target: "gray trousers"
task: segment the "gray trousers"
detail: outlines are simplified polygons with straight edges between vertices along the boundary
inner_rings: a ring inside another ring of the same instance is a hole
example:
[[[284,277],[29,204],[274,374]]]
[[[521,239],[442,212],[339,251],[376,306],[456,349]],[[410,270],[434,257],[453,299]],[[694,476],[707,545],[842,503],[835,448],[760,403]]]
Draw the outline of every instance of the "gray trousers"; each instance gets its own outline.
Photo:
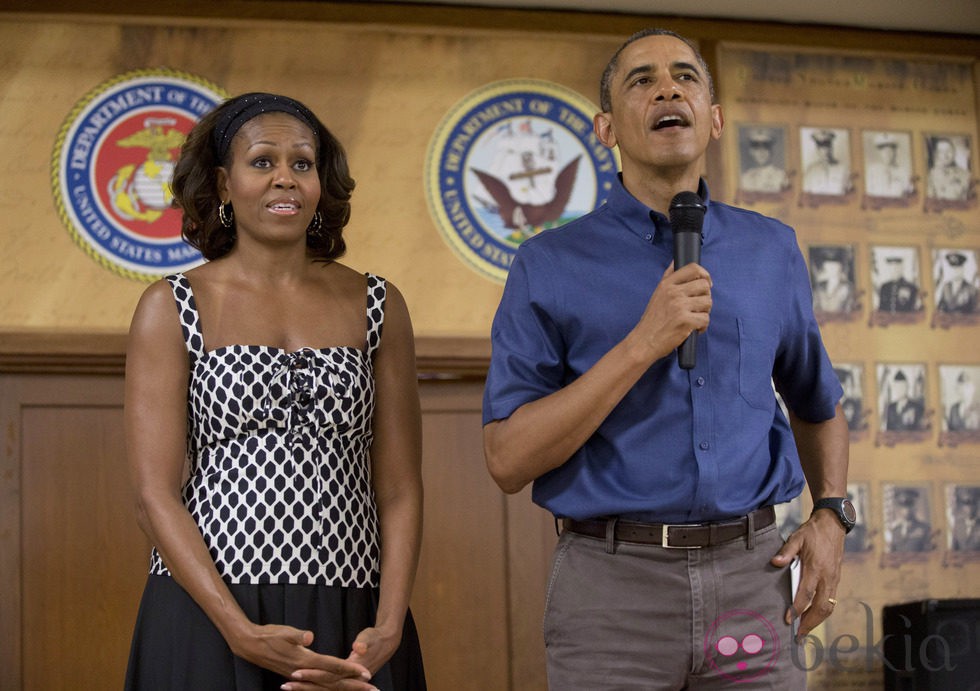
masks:
[[[605,541],[564,531],[555,550],[544,616],[544,629],[549,687],[552,691],[583,691],[716,689],[793,691],[806,688],[805,673],[799,663],[794,663],[792,630],[784,622],[784,614],[791,602],[789,569],[777,569],[768,563],[784,543],[775,524],[756,533],[754,548],[748,550],[745,538],[702,549],[674,549],[620,542],[611,547]]]

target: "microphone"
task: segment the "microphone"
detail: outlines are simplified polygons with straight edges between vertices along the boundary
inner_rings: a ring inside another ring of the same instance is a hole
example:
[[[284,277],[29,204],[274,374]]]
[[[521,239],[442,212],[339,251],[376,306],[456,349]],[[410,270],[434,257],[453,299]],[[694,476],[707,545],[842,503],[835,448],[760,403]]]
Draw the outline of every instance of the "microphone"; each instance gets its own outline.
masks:
[[[688,191],[678,193],[671,201],[669,208],[669,218],[673,233],[674,257],[674,267],[676,271],[688,263],[700,263],[702,237],[701,233],[706,207],[698,194]],[[693,331],[678,348],[678,364],[683,369],[692,369],[696,363],[696,350],[698,331]]]

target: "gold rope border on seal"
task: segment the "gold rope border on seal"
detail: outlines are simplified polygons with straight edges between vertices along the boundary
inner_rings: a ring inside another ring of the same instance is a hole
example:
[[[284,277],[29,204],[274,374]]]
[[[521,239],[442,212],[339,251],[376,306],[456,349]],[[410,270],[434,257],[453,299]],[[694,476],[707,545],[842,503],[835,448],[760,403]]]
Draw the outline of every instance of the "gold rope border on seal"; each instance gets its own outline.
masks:
[[[563,101],[587,116],[587,120],[591,122],[592,114],[599,112],[599,108],[586,97],[574,89],[553,81],[531,78],[513,78],[489,82],[473,89],[455,102],[444,114],[434,129],[427,145],[423,169],[425,200],[432,220],[441,238],[463,265],[483,277],[499,284],[505,283],[508,272],[481,260],[467,243],[459,237],[442,203],[441,170],[439,162],[451,135],[463,115],[479,104],[498,96],[520,91],[535,92],[548,98]],[[612,149],[610,153],[618,170],[620,166],[618,149]]]

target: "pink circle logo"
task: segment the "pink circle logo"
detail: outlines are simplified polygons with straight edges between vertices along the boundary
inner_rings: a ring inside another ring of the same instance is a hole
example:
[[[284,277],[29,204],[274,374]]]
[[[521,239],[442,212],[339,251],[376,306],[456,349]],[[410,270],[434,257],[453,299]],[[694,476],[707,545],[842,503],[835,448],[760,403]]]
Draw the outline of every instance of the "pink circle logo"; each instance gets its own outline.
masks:
[[[780,649],[780,642],[774,626],[765,618],[752,610],[734,610],[724,614],[715,621],[704,638],[704,654],[709,665],[727,679],[735,683],[742,683],[762,676],[774,665]]]

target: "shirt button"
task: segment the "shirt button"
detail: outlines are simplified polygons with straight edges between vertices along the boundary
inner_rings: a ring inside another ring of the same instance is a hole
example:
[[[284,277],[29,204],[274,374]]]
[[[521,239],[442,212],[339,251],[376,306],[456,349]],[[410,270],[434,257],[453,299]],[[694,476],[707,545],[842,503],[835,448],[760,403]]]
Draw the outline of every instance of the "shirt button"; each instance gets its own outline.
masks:
[[[652,234],[646,234],[645,236],[645,240],[649,242],[650,241],[652,240]]]
[[[699,448],[702,450],[708,450],[709,448],[709,444],[707,441],[703,441],[699,443]]]
[[[703,376],[699,376],[698,378],[697,376],[696,382],[697,386],[702,387],[705,385],[705,379]]]

